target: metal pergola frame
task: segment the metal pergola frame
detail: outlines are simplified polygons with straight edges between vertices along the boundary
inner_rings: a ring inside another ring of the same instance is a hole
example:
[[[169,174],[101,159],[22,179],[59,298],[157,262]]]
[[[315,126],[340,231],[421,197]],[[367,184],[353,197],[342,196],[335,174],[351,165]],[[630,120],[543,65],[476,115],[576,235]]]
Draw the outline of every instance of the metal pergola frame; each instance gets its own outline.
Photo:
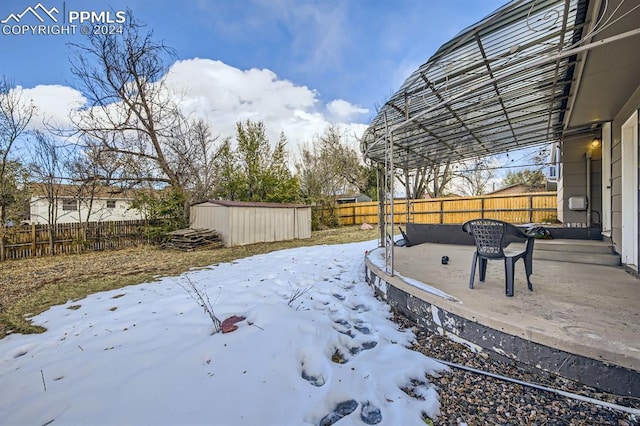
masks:
[[[393,228],[394,178],[396,169],[408,169],[484,157],[519,149],[561,142],[573,101],[576,69],[580,69],[581,53],[598,46],[640,33],[637,29],[593,42],[593,35],[610,25],[609,19],[590,23],[587,16],[590,1],[593,7],[604,9],[599,0],[513,0],[476,24],[464,30],[438,50],[430,59],[411,74],[400,88],[382,107],[361,138],[361,150],[366,158],[378,164],[382,189],[379,194],[381,227],[380,244],[386,248],[388,274],[393,274]]]

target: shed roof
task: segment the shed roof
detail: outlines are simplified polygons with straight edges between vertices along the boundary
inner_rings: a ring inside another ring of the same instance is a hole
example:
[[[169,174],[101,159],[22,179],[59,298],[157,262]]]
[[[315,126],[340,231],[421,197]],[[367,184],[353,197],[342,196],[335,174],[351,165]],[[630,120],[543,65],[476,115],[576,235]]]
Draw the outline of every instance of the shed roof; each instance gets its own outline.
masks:
[[[214,204],[227,207],[244,207],[267,208],[298,208],[311,207],[304,204],[285,203],[263,202],[249,202],[243,201],[221,200],[209,200],[199,203],[195,203],[191,206],[195,206],[205,204]]]
[[[589,131],[603,122],[611,120],[640,82],[640,57],[638,53],[640,9],[637,1],[619,0],[513,0],[478,23],[464,30],[444,45],[409,77],[395,94],[386,102],[363,135],[361,147],[365,157],[379,163],[389,162],[392,146],[394,167],[411,168],[502,153],[506,151],[561,141],[565,135]]]

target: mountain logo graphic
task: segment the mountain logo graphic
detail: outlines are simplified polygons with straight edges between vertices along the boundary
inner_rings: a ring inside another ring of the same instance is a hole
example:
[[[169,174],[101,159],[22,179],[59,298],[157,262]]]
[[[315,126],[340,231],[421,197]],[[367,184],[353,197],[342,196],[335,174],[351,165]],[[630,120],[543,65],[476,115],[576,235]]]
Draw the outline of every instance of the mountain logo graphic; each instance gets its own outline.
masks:
[[[4,20],[0,21],[0,23],[5,24],[9,23],[11,20],[15,23],[19,23],[25,15],[31,14],[42,23],[46,22],[43,16],[49,17],[48,18],[55,23],[57,23],[57,18],[54,14],[58,15],[59,10],[55,7],[48,9],[39,2],[37,5],[33,7],[29,6],[22,12],[18,14],[12,13],[7,16]]]

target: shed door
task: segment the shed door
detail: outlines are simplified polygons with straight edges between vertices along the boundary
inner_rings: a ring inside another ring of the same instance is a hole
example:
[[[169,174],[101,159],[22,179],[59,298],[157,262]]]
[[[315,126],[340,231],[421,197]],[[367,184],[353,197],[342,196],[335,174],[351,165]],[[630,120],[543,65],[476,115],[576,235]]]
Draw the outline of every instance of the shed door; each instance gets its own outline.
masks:
[[[627,265],[638,270],[638,111],[636,111],[625,123],[622,127],[622,242],[622,262]]]

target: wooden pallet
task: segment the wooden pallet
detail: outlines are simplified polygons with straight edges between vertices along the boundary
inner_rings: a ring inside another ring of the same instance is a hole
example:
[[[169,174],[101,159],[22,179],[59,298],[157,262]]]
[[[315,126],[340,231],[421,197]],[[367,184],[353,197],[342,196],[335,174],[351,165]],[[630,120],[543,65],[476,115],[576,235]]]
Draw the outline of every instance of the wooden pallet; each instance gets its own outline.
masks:
[[[223,243],[222,239],[218,232],[214,230],[203,228],[194,229],[190,228],[173,231],[167,234],[171,237],[169,242],[163,244],[162,248],[179,250],[184,251],[190,251],[222,247]]]

